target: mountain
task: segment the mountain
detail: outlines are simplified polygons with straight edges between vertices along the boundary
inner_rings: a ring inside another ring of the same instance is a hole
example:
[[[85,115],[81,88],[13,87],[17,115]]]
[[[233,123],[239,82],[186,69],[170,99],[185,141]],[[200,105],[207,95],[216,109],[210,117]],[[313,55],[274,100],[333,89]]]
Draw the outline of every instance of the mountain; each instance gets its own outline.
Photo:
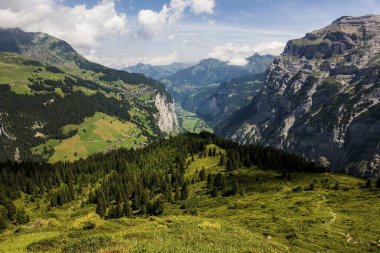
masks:
[[[223,62],[219,60],[210,58],[202,61],[196,65],[186,69],[180,71],[170,76],[165,79],[165,83],[169,84],[169,87],[186,86],[197,86],[195,87],[205,86],[229,80],[233,78],[250,74],[250,72],[242,67],[238,66],[230,65],[226,62]]]
[[[275,57],[271,55],[263,55],[255,54],[248,58],[246,66],[236,66],[214,59],[207,59],[202,61],[196,65],[178,72],[162,80],[166,85],[167,88],[177,102],[186,110],[195,114],[200,118],[207,121],[213,127],[220,122],[225,120],[225,118],[242,107],[248,104],[253,95],[257,90],[260,85],[261,80],[258,74],[265,72],[267,66],[273,61]],[[236,80],[229,82],[232,79]]]
[[[379,174],[380,166],[380,103],[380,47],[380,16],[371,15],[360,17],[344,17],[340,18],[327,27],[307,34],[303,38],[289,41],[283,53],[271,64],[266,73],[264,87],[251,103],[233,115],[229,120],[218,127],[217,132],[241,143],[250,143],[257,142],[305,155],[308,157],[330,165],[335,170],[345,170],[356,175],[365,176],[375,176]]]
[[[243,107],[248,105],[251,101],[260,91],[262,87],[264,79],[264,74],[262,73],[233,79],[227,82],[222,83],[218,88],[216,92],[202,100],[200,104],[196,107],[196,113],[202,118],[209,122],[212,126],[216,126],[228,118],[234,113]]]
[[[105,67],[87,60],[76,52],[68,43],[43,33],[26,33],[19,29],[0,29],[0,160],[11,159],[19,160],[34,159],[48,160],[52,162],[66,160],[70,161],[85,157],[93,153],[121,147],[138,147],[156,139],[178,131],[178,123],[172,98],[162,83],[139,74],[134,74]]]
[[[156,66],[149,64],[140,63],[136,65],[125,68],[124,70],[129,72],[132,73],[139,73],[143,74],[148,77],[152,78],[156,80],[160,80],[167,77],[172,75],[179,71],[183,70],[191,66],[189,64],[181,63],[176,63],[178,62],[167,65],[158,65]]]

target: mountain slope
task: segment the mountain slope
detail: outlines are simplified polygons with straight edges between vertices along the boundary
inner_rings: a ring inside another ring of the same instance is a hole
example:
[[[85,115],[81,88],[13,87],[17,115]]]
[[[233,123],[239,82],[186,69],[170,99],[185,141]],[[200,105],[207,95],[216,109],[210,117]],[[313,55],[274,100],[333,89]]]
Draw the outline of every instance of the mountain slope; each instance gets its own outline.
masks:
[[[379,173],[380,165],[378,156],[380,152],[380,116],[379,112],[380,82],[380,16],[365,16],[363,17],[342,17],[323,29],[309,33],[303,38],[288,42],[283,54],[271,64],[266,74],[264,88],[252,103],[231,117],[229,121],[219,127],[217,132],[222,133],[232,139],[244,143],[260,142],[264,144],[303,154],[311,158],[329,162],[336,171],[344,168],[357,175],[375,175]]]
[[[16,253],[27,252],[237,252],[321,252],[325,251],[354,253],[361,252],[377,252],[379,248],[380,221],[378,217],[380,210],[380,189],[364,187],[365,180],[342,174],[326,173],[302,157],[258,145],[239,145],[207,133],[180,135],[158,141],[138,150],[116,150],[106,154],[97,154],[87,159],[65,164],[24,163],[0,162],[0,251]]]
[[[25,33],[18,29],[0,29],[0,128],[1,160],[8,159],[16,159],[20,160],[35,159],[37,154],[42,158],[61,157],[73,160],[85,157],[92,153],[119,147],[129,147],[133,144],[139,145],[158,137],[176,132],[178,128],[177,120],[172,99],[161,83],[140,74],[131,74],[124,71],[114,70],[88,61],[77,53],[69,44],[46,34],[38,33]],[[71,127],[71,131],[63,130],[70,126],[83,124],[87,118],[102,120],[97,118],[97,113],[103,113],[104,121],[93,121],[94,125],[101,123],[105,130],[114,131],[113,121],[121,128],[132,130],[121,135],[115,134],[105,135],[96,130],[90,137],[81,135],[87,129]],[[87,143],[93,143],[90,147],[82,142],[70,142],[70,140],[84,138]],[[78,151],[73,151],[66,157],[59,154],[69,149]],[[65,143],[70,143],[78,146],[70,146],[60,147]]]
[[[190,65],[182,63],[174,63],[167,65],[160,65],[154,66],[150,64],[146,64],[140,63],[139,64],[125,68],[124,70],[125,70],[132,73],[139,73],[143,74],[148,77],[152,78],[156,80],[160,80],[167,77],[172,75],[179,71],[183,70],[189,67],[190,67]]]

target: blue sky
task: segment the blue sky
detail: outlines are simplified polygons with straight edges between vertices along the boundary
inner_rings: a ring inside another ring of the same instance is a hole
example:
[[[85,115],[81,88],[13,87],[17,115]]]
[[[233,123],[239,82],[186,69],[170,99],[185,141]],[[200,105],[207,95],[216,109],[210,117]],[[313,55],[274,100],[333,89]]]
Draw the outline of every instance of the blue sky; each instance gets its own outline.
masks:
[[[307,32],[324,27],[343,15],[357,16],[369,14],[380,14],[380,0],[18,0],[12,1],[0,0],[0,25],[7,27],[20,27],[25,30],[46,32],[68,41],[82,54],[90,59],[109,66],[121,67],[141,62],[156,64],[167,64],[175,61],[194,62],[204,58],[213,57],[243,66],[245,57],[256,52],[279,54],[288,40],[301,37]]]

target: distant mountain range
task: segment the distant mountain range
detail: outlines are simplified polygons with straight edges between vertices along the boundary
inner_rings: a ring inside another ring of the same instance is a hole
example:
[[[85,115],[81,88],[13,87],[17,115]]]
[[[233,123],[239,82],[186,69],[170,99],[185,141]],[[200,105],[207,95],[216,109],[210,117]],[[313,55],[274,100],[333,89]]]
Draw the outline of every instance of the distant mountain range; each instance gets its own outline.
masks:
[[[158,80],[172,75],[191,66],[191,64],[179,63],[174,63],[167,65],[159,65],[155,66],[150,64],[139,63],[139,64],[128,67],[123,69],[124,70],[133,73],[139,73],[143,74],[148,77]]]
[[[174,63],[170,65],[158,66],[154,66],[147,64],[138,64],[125,69],[128,71],[143,74],[161,81],[165,84],[167,89],[182,108],[193,113],[205,121],[212,126],[215,126],[236,111],[249,103],[254,95],[260,90],[264,76],[263,75],[267,67],[275,58],[273,55],[260,55],[256,53],[247,59],[248,64],[244,66],[235,66],[219,60],[210,58],[201,61],[197,64],[192,66],[180,63]],[[180,123],[187,120],[181,118]]]

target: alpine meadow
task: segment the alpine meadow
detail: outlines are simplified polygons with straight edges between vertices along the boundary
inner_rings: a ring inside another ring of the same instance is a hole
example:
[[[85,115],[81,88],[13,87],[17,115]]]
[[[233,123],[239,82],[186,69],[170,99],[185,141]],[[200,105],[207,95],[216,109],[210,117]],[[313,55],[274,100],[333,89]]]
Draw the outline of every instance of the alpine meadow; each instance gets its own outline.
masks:
[[[324,0],[312,2],[306,0],[272,1],[220,0],[95,0],[34,0],[0,1],[0,253],[52,252],[81,253],[204,252],[208,253],[251,252],[347,253],[380,252],[380,2],[375,0]]]

